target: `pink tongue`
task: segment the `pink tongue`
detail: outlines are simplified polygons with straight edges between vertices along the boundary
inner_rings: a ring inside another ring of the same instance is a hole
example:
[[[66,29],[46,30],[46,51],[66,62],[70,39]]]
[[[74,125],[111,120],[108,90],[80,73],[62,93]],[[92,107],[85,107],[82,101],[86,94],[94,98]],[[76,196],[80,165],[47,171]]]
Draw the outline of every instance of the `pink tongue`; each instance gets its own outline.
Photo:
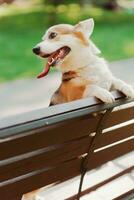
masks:
[[[40,73],[37,77],[37,78],[41,78],[47,75],[50,69],[50,64],[49,66],[48,62],[45,68],[42,72],[43,73]]]
[[[48,59],[48,60],[47,64],[45,68],[42,72],[43,73],[41,73],[36,77],[38,78],[42,78],[47,75],[49,71],[51,66],[52,66],[52,61],[53,63],[52,58],[56,61],[57,58],[62,58],[64,55],[64,49],[63,49],[61,50],[60,51],[60,52],[53,53]]]
[[[53,53],[49,58],[48,56],[48,60],[46,65],[43,71],[42,70],[42,74],[41,72],[37,77],[38,78],[42,78],[47,75],[49,71],[51,66],[51,62],[53,55]]]

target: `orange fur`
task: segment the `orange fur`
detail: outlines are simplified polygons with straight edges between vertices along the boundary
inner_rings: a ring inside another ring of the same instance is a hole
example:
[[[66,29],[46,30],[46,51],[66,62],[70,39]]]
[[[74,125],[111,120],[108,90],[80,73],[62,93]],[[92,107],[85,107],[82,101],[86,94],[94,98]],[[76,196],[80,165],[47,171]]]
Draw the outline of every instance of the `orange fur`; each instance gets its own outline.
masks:
[[[90,45],[89,44],[89,41],[85,38],[83,33],[79,31],[80,32],[74,32],[74,35],[78,38],[79,38],[83,45],[84,44],[86,46]]]
[[[78,75],[75,71],[70,71],[65,73],[64,73],[62,77],[62,82],[59,88],[54,94],[51,99],[51,104],[53,105],[68,102],[79,99],[83,98],[84,92],[86,88],[86,86],[92,84],[92,82],[84,78],[84,79]]]
[[[79,85],[75,84],[71,81],[66,81],[68,82],[63,82],[60,88],[60,92],[62,96],[63,96],[66,101],[67,102],[68,102],[82,98],[84,91],[86,86],[83,84],[84,85]]]

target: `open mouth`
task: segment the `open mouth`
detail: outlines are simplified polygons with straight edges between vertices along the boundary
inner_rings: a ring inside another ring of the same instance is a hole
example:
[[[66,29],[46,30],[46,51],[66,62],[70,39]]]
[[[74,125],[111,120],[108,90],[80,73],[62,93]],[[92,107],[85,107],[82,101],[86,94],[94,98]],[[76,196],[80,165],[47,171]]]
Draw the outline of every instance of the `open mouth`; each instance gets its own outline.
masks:
[[[46,58],[48,58],[47,62],[44,69],[41,74],[38,75],[37,78],[41,78],[47,75],[50,69],[50,67],[56,66],[59,62],[63,60],[69,53],[71,49],[69,47],[65,46],[61,48],[50,54],[48,54],[41,57]]]

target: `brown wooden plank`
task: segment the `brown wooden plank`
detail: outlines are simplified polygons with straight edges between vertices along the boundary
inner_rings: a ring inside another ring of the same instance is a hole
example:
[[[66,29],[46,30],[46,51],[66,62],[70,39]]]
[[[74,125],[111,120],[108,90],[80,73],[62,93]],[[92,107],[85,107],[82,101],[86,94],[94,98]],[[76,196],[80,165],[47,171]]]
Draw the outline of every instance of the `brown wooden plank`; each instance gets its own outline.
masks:
[[[115,111],[110,114],[109,115],[109,116],[106,121],[105,124],[104,128],[107,128],[115,125],[118,124],[125,122],[129,120],[134,119],[134,105],[133,107],[121,109],[122,110]]]
[[[4,159],[21,154],[32,151],[49,146],[50,145],[55,145],[75,139],[85,136],[96,130],[96,127],[100,119],[99,117],[97,118],[89,116],[85,116],[85,117],[73,120],[70,120],[66,122],[62,122],[57,124],[42,128],[38,129],[36,129],[27,133],[27,132],[21,135],[21,137],[15,137],[17,138],[12,137],[11,139],[1,141],[0,146],[0,160]]]
[[[126,141],[117,145],[111,147],[100,151],[93,154],[92,155],[89,160],[89,170],[93,169],[101,165],[118,157],[130,152],[134,150],[134,139],[132,139],[127,141]]]
[[[81,159],[76,159],[65,163],[62,165],[53,169],[45,171],[38,171],[32,174],[30,174],[24,177],[19,177],[17,181],[17,179],[14,180],[12,179],[6,182],[1,183],[0,188],[0,195],[1,199],[6,200],[12,199],[14,198],[15,200],[15,196],[21,195],[29,192],[54,182],[61,181],[74,177],[80,174]]]
[[[127,138],[134,135],[134,123],[129,125],[128,125],[117,129],[106,132],[102,134],[101,135],[98,139],[96,143],[95,148],[100,148],[102,147],[113,143]]]
[[[133,200],[134,198],[134,189],[131,189],[131,190],[113,199],[114,200]]]
[[[18,195],[12,198],[9,199],[11,200],[22,200],[22,195],[19,195],[18,193]],[[6,199],[1,199],[4,200]]]
[[[1,182],[24,174],[29,173],[33,171],[42,169],[45,167],[50,167],[58,165],[63,162],[73,159],[87,152],[90,144],[93,138],[88,136],[68,143],[59,146],[55,146],[48,150],[45,149],[40,152],[36,155],[35,156],[31,155],[30,157],[29,153],[26,157],[26,155],[11,159],[0,163],[0,180]]]

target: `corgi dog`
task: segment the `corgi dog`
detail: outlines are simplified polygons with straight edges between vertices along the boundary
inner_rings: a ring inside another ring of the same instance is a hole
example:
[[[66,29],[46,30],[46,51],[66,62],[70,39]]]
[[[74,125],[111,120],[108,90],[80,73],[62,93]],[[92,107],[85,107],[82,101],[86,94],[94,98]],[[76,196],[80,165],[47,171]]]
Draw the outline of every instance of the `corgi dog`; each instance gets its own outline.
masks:
[[[38,77],[39,78],[46,76],[49,71],[50,67],[54,66],[62,72],[62,80],[61,84],[59,88],[53,95],[51,99],[50,105],[54,105],[72,101],[78,99],[85,98],[93,96],[97,98],[106,103],[110,103],[114,102],[114,98],[110,92],[112,90],[118,90],[125,94],[127,97],[134,98],[134,89],[129,85],[113,76],[113,75],[109,69],[106,61],[98,55],[101,53],[101,52],[91,40],[90,37],[93,31],[94,27],[94,20],[91,18],[86,20],[82,21],[75,25],[64,24],[54,25],[48,29],[43,37],[41,42],[36,45],[33,49],[33,52],[37,55],[44,58],[48,58],[48,60],[44,70]]]

